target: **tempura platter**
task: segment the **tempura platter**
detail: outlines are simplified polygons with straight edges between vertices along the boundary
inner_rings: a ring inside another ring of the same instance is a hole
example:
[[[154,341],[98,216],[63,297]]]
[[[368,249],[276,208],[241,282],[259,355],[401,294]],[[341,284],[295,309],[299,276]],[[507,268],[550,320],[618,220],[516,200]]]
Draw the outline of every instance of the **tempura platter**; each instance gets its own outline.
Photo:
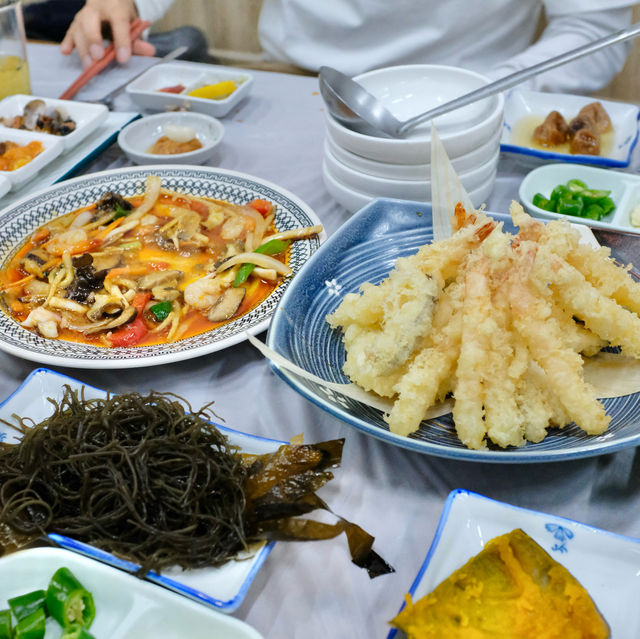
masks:
[[[107,191],[116,191],[127,197],[143,192],[146,177],[150,174],[159,176],[164,187],[176,192],[221,199],[240,205],[259,197],[276,206],[275,226],[280,231],[316,225],[319,221],[311,209],[293,195],[271,183],[240,173],[216,169],[171,165],[160,168],[156,166],[118,169],[84,176],[53,186],[29,196],[0,212],[0,264],[6,263],[35,229],[56,216],[93,203]],[[91,368],[125,368],[154,365],[183,360],[227,348],[245,339],[246,332],[255,334],[266,329],[276,306],[292,278],[288,278],[276,287],[272,293],[251,311],[215,329],[189,338],[151,346],[106,348],[81,343],[44,338],[25,329],[4,313],[0,313],[0,349],[24,358],[45,364]],[[290,251],[289,266],[295,275],[320,245],[324,234],[293,243]]]
[[[305,370],[327,380],[340,383],[348,381],[342,371],[344,348],[340,333],[331,329],[325,317],[334,311],[346,293],[356,291],[364,281],[378,283],[388,274],[397,258],[411,254],[433,238],[430,206],[423,204],[392,200],[378,200],[363,209],[344,225],[341,232],[330,239],[306,266],[284,296],[270,328],[267,341],[268,346]],[[612,418],[608,430],[600,436],[588,436],[573,424],[560,431],[551,431],[543,441],[517,448],[472,450],[465,448],[456,435],[451,415],[429,421],[409,437],[393,434],[389,430],[381,412],[281,369],[274,365],[274,369],[285,381],[315,404],[359,430],[390,443],[419,452],[445,457],[477,461],[506,462],[540,462],[597,455],[637,444],[640,440],[640,393],[603,400],[606,411]],[[491,214],[495,219],[504,222],[505,231],[514,231],[510,218],[503,214]]]

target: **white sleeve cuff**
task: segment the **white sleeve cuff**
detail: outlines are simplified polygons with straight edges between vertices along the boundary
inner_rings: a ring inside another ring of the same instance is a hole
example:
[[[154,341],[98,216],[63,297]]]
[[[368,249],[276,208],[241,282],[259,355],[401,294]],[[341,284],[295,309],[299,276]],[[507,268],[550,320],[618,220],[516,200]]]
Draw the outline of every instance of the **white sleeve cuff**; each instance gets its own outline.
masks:
[[[162,18],[171,6],[174,0],[135,0],[136,5],[139,17],[143,20],[147,20],[152,23]]]

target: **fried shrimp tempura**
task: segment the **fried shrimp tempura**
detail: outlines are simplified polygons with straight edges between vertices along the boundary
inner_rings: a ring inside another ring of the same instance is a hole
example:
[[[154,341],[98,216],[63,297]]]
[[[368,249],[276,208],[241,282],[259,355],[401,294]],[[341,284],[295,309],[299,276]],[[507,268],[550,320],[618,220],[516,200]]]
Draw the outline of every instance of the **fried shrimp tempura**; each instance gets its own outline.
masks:
[[[419,429],[427,410],[451,392],[454,399],[453,417],[459,439],[469,448],[484,449],[489,442],[502,447],[542,441],[550,427],[562,428],[573,421],[588,434],[601,434],[607,429],[610,420],[591,386],[583,380],[583,358],[595,355],[605,346],[619,346],[626,355],[640,359],[640,284],[612,260],[608,249],[594,249],[579,243],[580,234],[563,220],[545,224],[528,216],[519,204],[512,203],[511,216],[520,231],[513,237],[482,212],[467,214],[459,204],[451,223],[455,231],[451,237],[422,247],[414,256],[397,262],[395,270],[379,285],[364,284],[358,294],[348,294],[334,313],[327,318],[332,327],[342,329],[347,356],[344,371],[355,383],[395,400],[386,420],[392,432],[406,436]]]

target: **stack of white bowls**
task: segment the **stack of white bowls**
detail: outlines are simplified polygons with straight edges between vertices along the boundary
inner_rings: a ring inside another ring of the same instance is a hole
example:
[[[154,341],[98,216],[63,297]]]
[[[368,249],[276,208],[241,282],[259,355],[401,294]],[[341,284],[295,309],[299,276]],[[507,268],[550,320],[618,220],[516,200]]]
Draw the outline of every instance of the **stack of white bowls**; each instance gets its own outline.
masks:
[[[323,164],[323,176],[326,187],[336,200],[352,213],[378,197],[386,197],[431,202],[430,137],[431,122],[414,127],[402,140],[370,136],[349,129],[327,114],[326,120],[327,128]],[[485,202],[492,191],[496,176],[503,122],[504,97],[497,94],[435,119],[436,129],[455,170],[476,208]],[[353,78],[376,97],[401,121],[440,105],[489,83],[489,78],[461,68],[436,65],[407,65],[378,69]]]

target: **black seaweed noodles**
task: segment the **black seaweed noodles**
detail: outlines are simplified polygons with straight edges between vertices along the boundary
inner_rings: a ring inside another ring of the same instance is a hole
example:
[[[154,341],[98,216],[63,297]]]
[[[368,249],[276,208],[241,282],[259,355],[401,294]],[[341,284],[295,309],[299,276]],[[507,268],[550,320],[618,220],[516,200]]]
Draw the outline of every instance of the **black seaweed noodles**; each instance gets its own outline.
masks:
[[[67,386],[63,399],[54,403],[55,413],[36,427],[22,420],[23,439],[19,445],[2,444],[0,450],[0,521],[19,533],[54,532],[93,544],[121,556],[138,561],[142,567],[141,574],[173,565],[191,568],[221,564],[246,546],[244,523],[245,500],[243,487],[246,473],[240,458],[217,428],[208,422],[211,416],[206,407],[195,413],[170,394],[152,392],[147,396],[131,393],[86,401]]]

